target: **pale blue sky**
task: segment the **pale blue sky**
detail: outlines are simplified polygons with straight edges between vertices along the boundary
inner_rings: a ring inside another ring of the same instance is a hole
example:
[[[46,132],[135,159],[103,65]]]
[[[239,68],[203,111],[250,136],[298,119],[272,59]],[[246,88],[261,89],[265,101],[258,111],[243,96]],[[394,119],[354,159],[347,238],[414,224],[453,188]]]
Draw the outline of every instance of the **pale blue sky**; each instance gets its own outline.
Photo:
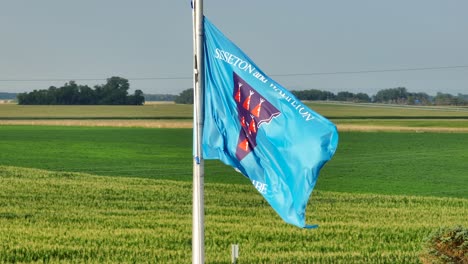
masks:
[[[454,66],[468,66],[468,1],[464,0],[339,0],[320,1],[302,0],[292,1],[204,0],[205,15],[233,41],[245,51],[266,73],[289,89],[321,89],[336,92],[345,90],[372,94],[381,89],[403,86],[414,92],[424,91],[433,94],[437,92],[468,93],[468,67],[453,69],[375,73],[296,76],[274,76],[275,74],[337,72]],[[103,79],[114,76],[129,78],[133,89],[140,89],[147,93],[177,93],[192,86],[192,33],[190,1],[174,0],[82,0],[78,1],[60,0],[17,0],[2,2],[0,10],[0,92],[20,92],[63,85],[64,81],[48,82],[32,82],[4,81],[16,79]],[[130,80],[145,77],[184,77],[178,80]],[[91,85],[104,83],[104,80],[76,81]]]

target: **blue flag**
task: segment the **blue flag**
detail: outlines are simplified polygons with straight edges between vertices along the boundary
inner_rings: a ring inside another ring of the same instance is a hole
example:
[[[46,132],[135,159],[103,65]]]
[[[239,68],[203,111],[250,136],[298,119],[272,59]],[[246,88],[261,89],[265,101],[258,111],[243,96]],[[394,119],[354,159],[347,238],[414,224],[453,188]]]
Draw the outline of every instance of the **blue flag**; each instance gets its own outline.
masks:
[[[285,222],[301,227],[305,227],[305,210],[310,195],[315,185],[320,170],[333,155],[338,145],[338,135],[335,125],[303,104],[286,89],[270,78],[233,43],[205,18],[204,22],[205,36],[205,60],[204,122],[202,146],[204,159],[218,159],[233,167],[247,177]]]

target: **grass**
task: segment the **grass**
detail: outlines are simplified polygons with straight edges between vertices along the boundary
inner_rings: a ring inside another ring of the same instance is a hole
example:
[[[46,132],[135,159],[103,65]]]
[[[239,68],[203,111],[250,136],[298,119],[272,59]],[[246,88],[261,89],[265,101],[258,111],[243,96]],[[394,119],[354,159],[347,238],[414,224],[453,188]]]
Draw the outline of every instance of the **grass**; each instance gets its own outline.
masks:
[[[36,126],[0,126],[0,165],[38,168],[56,171],[81,172],[107,176],[125,176],[190,181],[192,176],[192,133],[190,129],[155,129],[133,128]],[[468,134],[434,133],[381,133],[341,132],[339,147],[333,159],[323,169],[318,181],[316,190],[356,193],[368,193],[452,197],[468,198],[468,190],[466,186],[468,166]],[[207,161],[205,181],[212,183],[235,183],[251,185],[246,179],[231,168],[216,161]]]
[[[0,126],[0,263],[188,263],[191,258],[191,217],[192,129],[150,129],[146,128],[34,126]],[[230,243],[240,244],[240,263],[418,263],[424,238],[436,228],[468,224],[468,191],[466,187],[468,166],[468,133],[388,133],[340,132],[339,148],[334,158],[323,169],[307,210],[308,223],[321,225],[318,230],[303,230],[283,223],[246,179],[218,161],[206,161],[205,178],[205,249],[207,263],[230,263]],[[421,109],[408,107],[317,104],[313,103],[312,108],[325,115],[340,117],[337,125],[467,128],[467,110],[452,108]],[[71,119],[75,122],[104,122],[116,117],[126,123],[163,119],[191,117],[192,106],[164,105],[126,106],[34,106],[0,105],[0,118],[32,122],[28,119]],[[396,116],[415,119],[391,119]]]
[[[0,119],[113,119],[117,118],[122,119],[133,119],[184,118],[192,118],[193,105],[169,104],[152,104],[141,106],[108,106],[104,105],[80,106],[56,105],[26,105],[4,104],[0,104]]]
[[[193,124],[193,121],[189,119],[154,119],[150,120],[146,119],[124,119],[126,120],[118,119],[64,119],[39,119],[7,120],[0,120],[0,125],[28,125],[63,126],[86,126],[117,127],[135,127],[158,128],[192,128]]]
[[[187,182],[123,177],[108,177],[62,172],[50,172],[39,170],[0,166],[0,262],[15,263],[83,263],[189,263],[191,258],[191,183]],[[251,185],[208,183],[205,188],[205,250],[207,263],[230,263],[230,244],[237,242],[240,246],[239,263],[419,263],[418,257],[422,249],[423,239],[436,228],[443,226],[468,225],[468,199],[339,193],[324,191],[315,192],[309,204],[307,215],[308,222],[321,225],[318,230],[304,230],[283,223]]]
[[[190,128],[192,124],[192,105],[166,104],[149,104],[141,106],[26,106],[11,104],[0,104],[0,125],[43,125],[66,126],[95,126],[128,127],[175,128]],[[326,102],[306,102],[310,107],[324,116],[331,117],[333,121],[341,131],[374,131],[441,132],[445,132],[468,133],[468,108],[454,107],[424,107],[376,104],[361,104]]]
[[[468,119],[468,108],[445,106],[447,107],[416,106],[393,105],[383,104],[363,104],[343,103],[331,102],[333,103],[321,102],[307,102],[306,104],[311,108],[325,116],[333,119],[346,118],[382,118],[386,119],[391,118],[419,118],[417,119],[430,118],[461,118]]]
[[[169,104],[150,104],[142,106],[70,106],[58,105],[46,106],[28,105],[0,104],[0,119],[54,119],[73,118],[78,119],[95,118],[114,118],[129,119],[148,118],[152,119],[163,118],[192,118],[193,105]],[[461,118],[468,119],[468,108],[446,107],[415,107],[375,104],[355,104],[337,103],[307,102],[306,104],[319,113],[323,115],[334,119],[345,118],[409,118],[437,118],[441,119],[454,118]]]
[[[348,192],[394,194],[407,195],[448,196],[468,198],[468,189],[466,185],[468,178],[468,134],[432,133],[370,133],[349,132],[340,134],[340,140],[338,150],[334,157],[324,168],[317,184],[318,189]]]
[[[191,129],[170,129],[166,130],[135,128],[86,127],[34,126],[0,126],[0,147],[2,151],[0,155],[0,163],[4,165],[10,165],[39,168],[62,171],[69,171],[88,172],[103,175],[110,175],[156,177],[166,175],[169,179],[180,178],[189,178],[191,174]]]
[[[441,127],[448,128],[468,128],[468,119],[455,119],[451,120],[443,119],[433,119],[429,120],[427,119],[423,120],[419,119],[334,119],[333,122],[340,125],[349,125],[372,126],[381,126],[398,127],[421,128],[437,128]]]

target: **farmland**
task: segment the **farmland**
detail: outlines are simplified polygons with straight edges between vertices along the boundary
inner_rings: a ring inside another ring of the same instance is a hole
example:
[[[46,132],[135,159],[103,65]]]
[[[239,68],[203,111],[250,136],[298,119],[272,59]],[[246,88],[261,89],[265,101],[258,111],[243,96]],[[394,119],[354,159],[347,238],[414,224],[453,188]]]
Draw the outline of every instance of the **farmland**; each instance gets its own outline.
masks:
[[[167,103],[150,103],[143,106],[36,106],[29,106],[10,104],[0,104],[0,125],[44,125],[67,126],[103,126],[126,127],[171,128],[192,128],[192,106]],[[377,132],[382,131],[431,132],[447,132],[468,133],[468,108],[458,107],[438,107],[404,106],[373,104],[358,104],[323,102],[306,102],[309,106],[319,113],[330,118],[338,127],[340,131],[372,131]]]
[[[94,127],[28,126],[0,126],[0,158],[2,165],[38,168],[56,171],[84,172],[99,175],[140,177],[190,181],[192,165],[191,156],[191,129],[162,129]],[[468,189],[462,187],[466,180],[468,168],[468,133],[377,133],[341,132],[339,149],[331,162],[323,169],[317,188],[321,190],[349,192],[418,195],[429,195],[459,197],[468,197]],[[206,182],[243,183],[250,184],[240,174],[216,161],[206,161]]]
[[[123,177],[96,176],[63,172],[59,173],[10,167],[0,167],[0,203],[0,262],[35,262],[71,263],[81,262],[100,263],[105,262],[148,263],[189,263],[191,256],[191,184],[187,182]],[[417,263],[422,241],[427,234],[441,225],[448,226],[467,223],[468,199],[342,193],[323,191],[316,191],[310,201],[307,213],[308,222],[321,225],[317,230],[305,230],[284,224],[251,185],[208,183],[205,188],[206,216],[206,263],[228,263],[230,259],[230,243],[240,244],[239,263]]]
[[[171,104],[152,104],[141,106],[126,106],[118,105],[114,106],[92,105],[81,105],[77,106],[61,105],[26,105],[4,104],[0,106],[0,119],[5,119],[9,120],[14,119],[97,119],[111,119],[115,118],[122,119],[156,119],[161,118],[168,119],[191,118],[193,106],[189,105]]]
[[[0,105],[0,119],[110,119],[114,118],[123,119],[154,119],[163,118],[167,119],[174,118],[192,118],[192,105],[170,104],[149,104],[141,106],[75,106],[55,105],[51,106],[45,105],[26,105],[6,104]],[[348,119],[353,118],[406,118],[436,118],[443,119],[468,118],[468,108],[456,107],[417,107],[374,104],[359,104],[306,102],[306,104],[317,112],[327,117],[335,119],[344,118]]]
[[[106,263],[188,263],[191,257],[191,201],[192,139],[190,126],[191,106],[155,104],[136,107],[91,106],[87,107],[0,105],[0,138],[0,262]],[[318,230],[303,230],[283,223],[251,185],[245,177],[217,161],[206,161],[205,187],[206,221],[205,238],[207,263],[229,263],[231,243],[240,243],[240,263],[417,263],[423,239],[433,230],[442,226],[468,225],[468,132],[468,111],[464,108],[432,108],[313,103],[313,108],[324,115],[333,117],[340,130],[340,143],[334,158],[323,168],[307,210],[307,223],[320,225]],[[43,122],[42,125],[5,125],[7,122]]]

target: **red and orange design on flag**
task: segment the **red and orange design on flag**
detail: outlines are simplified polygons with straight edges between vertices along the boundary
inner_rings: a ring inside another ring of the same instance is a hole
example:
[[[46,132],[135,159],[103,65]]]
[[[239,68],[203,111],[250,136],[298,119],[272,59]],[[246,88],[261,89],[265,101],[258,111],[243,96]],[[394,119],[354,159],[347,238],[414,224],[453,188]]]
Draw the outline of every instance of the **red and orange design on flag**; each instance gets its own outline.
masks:
[[[235,73],[234,74],[234,91],[233,96],[237,106],[238,114],[238,119],[241,125],[241,130],[239,136],[236,153],[236,157],[240,161],[252,151],[254,150],[257,145],[256,138],[259,127],[264,124],[268,124],[273,118],[281,114],[279,110],[270,103],[254,89]]]

